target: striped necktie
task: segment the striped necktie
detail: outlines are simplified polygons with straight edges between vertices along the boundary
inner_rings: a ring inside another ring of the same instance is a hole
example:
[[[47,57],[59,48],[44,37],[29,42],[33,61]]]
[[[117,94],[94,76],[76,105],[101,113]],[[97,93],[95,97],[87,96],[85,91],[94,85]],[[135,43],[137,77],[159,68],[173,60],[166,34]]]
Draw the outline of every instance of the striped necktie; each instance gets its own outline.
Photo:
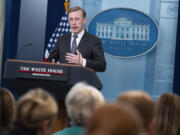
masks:
[[[72,44],[71,53],[74,54],[76,53],[77,43],[76,39],[77,39],[78,36],[77,35],[73,35],[73,39],[74,38],[72,42]]]

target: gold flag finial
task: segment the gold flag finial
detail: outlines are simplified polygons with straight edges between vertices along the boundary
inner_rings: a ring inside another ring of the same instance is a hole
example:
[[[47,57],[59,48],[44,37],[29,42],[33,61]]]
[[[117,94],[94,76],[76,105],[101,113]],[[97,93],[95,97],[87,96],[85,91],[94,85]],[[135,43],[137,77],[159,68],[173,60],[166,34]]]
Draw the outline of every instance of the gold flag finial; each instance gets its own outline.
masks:
[[[69,0],[65,0],[64,5],[66,12],[70,11],[69,10]]]

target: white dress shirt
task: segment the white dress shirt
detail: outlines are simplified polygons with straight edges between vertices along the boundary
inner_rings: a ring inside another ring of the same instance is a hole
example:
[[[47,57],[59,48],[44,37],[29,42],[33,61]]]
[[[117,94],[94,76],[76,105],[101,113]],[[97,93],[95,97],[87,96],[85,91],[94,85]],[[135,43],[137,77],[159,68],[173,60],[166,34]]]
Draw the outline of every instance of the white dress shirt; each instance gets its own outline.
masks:
[[[76,35],[79,37],[76,38],[77,46],[77,48],[85,32],[84,28],[79,34]],[[72,32],[71,37],[71,50],[72,48],[72,44],[74,37],[73,36],[74,34]],[[86,64],[86,59],[83,58],[83,65],[85,68]],[[80,51],[80,53],[81,53],[81,52]]]

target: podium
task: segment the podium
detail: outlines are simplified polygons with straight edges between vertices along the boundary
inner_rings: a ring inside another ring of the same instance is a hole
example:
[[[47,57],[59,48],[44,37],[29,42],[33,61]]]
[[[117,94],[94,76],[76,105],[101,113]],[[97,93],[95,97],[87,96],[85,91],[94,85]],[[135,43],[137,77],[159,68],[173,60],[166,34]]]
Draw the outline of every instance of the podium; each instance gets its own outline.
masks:
[[[79,65],[67,64],[57,64],[44,62],[32,61],[16,60],[12,59],[8,59],[5,63],[5,66],[4,77],[8,84],[10,88],[14,90],[16,94],[20,96],[30,89],[39,87],[43,88],[48,91],[53,95],[55,96],[57,100],[64,100],[65,97],[71,87],[78,82],[84,81],[100,90],[102,89],[102,85],[95,72],[91,69],[83,67]]]
[[[64,104],[64,100],[66,95],[72,86],[78,82],[84,81],[100,90],[102,89],[102,85],[95,72],[91,69],[83,67],[79,65],[67,64],[62,64],[33,61],[27,61],[21,60],[9,59],[5,62],[4,73],[4,77],[8,84],[11,89],[19,96],[20,96],[28,91],[27,90],[39,87],[44,89],[51,93],[57,100],[59,104],[59,114],[58,119],[56,122],[55,127],[52,132],[55,132],[64,128],[67,127],[67,117],[66,110]]]

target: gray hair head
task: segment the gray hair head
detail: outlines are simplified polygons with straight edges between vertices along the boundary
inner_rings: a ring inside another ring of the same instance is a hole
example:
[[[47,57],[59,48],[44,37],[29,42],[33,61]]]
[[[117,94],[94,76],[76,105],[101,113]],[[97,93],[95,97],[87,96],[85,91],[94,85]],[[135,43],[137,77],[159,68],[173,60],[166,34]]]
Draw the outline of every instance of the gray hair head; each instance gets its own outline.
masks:
[[[82,126],[86,125],[89,118],[94,110],[95,109],[100,106],[104,104],[105,102],[103,95],[99,91],[99,90],[92,86],[86,84],[86,83],[81,82],[79,83],[78,83],[74,86],[73,86],[68,94],[67,94],[65,102],[67,109],[68,114],[72,121],[71,122],[72,125],[82,125]]]

